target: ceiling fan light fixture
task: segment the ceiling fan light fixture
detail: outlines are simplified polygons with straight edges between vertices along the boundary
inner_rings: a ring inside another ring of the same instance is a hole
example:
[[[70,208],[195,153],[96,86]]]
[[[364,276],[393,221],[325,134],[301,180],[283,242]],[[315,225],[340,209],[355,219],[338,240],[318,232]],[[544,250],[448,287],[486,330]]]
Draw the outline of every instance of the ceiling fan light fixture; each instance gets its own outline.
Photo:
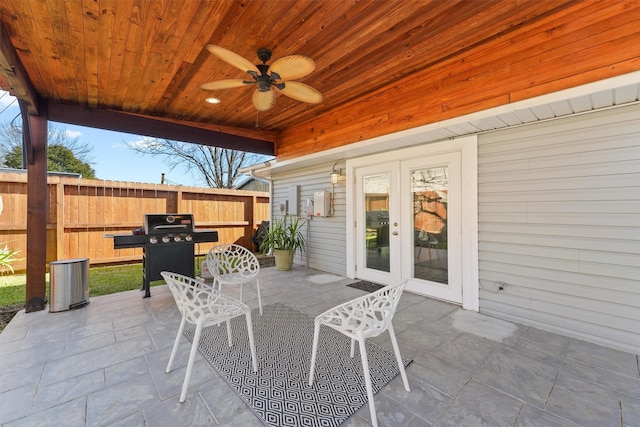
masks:
[[[205,99],[206,102],[212,104],[217,104],[221,103],[221,100],[218,98],[213,97],[209,97]]]
[[[238,69],[247,72],[254,80],[234,79],[228,79],[210,82],[200,85],[201,90],[214,90],[234,88],[252,84],[256,84],[257,88],[253,95],[253,105],[259,111],[267,111],[275,105],[276,98],[274,89],[286,96],[295,100],[312,104],[319,104],[323,102],[323,96],[319,91],[305,84],[293,80],[306,76],[315,70],[315,64],[313,60],[303,55],[292,55],[280,58],[270,65],[266,64],[271,58],[271,50],[264,48],[258,49],[257,54],[262,64],[254,64],[236,53],[215,45],[206,45],[207,50],[215,56]]]
[[[252,99],[254,107],[259,111],[266,111],[272,108],[275,104],[276,99],[275,92],[272,90],[262,91],[258,89],[254,93]]]

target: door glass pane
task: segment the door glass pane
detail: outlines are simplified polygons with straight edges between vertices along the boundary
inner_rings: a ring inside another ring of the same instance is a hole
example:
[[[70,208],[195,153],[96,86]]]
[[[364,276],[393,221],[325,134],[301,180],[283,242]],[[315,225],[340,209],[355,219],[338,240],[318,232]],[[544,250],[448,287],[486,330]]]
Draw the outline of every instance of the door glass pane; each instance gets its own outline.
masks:
[[[366,260],[366,268],[379,270],[390,273],[389,245],[389,208],[390,174],[383,174],[364,177],[363,187],[364,191],[365,220],[366,228],[365,236]]]
[[[439,167],[416,170],[411,172],[411,191],[413,203],[414,259],[413,277],[420,279],[446,284],[448,283],[447,218],[448,190],[448,167]]]

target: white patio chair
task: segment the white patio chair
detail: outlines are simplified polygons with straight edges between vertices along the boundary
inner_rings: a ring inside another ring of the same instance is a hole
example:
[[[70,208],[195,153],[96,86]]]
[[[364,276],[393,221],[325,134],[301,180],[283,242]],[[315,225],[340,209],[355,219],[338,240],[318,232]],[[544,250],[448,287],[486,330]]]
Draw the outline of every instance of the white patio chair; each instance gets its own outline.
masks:
[[[238,316],[245,315],[254,371],[257,371],[256,355],[251,318],[251,310],[246,304],[225,295],[200,281],[178,274],[165,271],[161,273],[167,284],[175,300],[182,318],[167,367],[166,373],[171,372],[172,366],[183,332],[186,321],[196,326],[179,403],[185,402],[193,364],[198,347],[202,329],[226,321],[227,325],[228,344],[232,347],[232,340],[231,329],[229,320]]]
[[[209,271],[214,277],[214,285],[222,292],[222,285],[240,285],[240,301],[243,301],[242,285],[255,280],[257,292],[260,314],[262,314],[262,309],[259,280],[260,265],[258,260],[254,254],[249,250],[239,245],[233,244],[222,244],[212,247],[207,255],[206,260]]]
[[[386,330],[388,331],[406,392],[410,390],[406,374],[392,324],[392,319],[407,281],[384,287],[377,291],[342,304],[335,307],[321,314],[315,318],[315,323],[313,344],[309,378],[309,386],[313,385],[318,343],[321,326],[325,325],[338,331],[351,338],[350,357],[354,356],[355,341],[358,341],[362,361],[363,371],[370,409],[371,418],[373,426],[377,426],[377,420],[365,343],[366,338],[376,337]]]

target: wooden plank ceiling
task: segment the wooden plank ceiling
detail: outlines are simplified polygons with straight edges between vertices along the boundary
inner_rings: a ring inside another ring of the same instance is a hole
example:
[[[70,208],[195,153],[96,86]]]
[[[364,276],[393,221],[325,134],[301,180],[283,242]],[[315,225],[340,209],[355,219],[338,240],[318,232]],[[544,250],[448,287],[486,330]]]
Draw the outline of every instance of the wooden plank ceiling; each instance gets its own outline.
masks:
[[[572,0],[519,1],[487,0],[431,0],[355,1],[337,0],[219,1],[177,0],[1,0],[0,11],[2,30],[15,50],[37,97],[54,107],[62,105],[92,111],[130,112],[137,117],[151,117],[199,128],[275,143],[282,132],[314,121],[366,99],[386,88],[392,90],[399,80],[409,78],[524,27],[546,19],[577,4]],[[256,49],[266,47],[273,51],[273,60],[287,55],[302,54],[315,60],[316,71],[298,80],[320,90],[325,100],[319,105],[304,104],[279,94],[274,108],[258,114],[250,101],[255,86],[204,92],[198,85],[215,80],[245,78],[249,76],[211,55],[204,47],[210,43],[224,47],[257,64]],[[15,70],[5,64],[0,71],[0,87],[20,93]],[[223,101],[215,106],[203,101],[211,95]]]

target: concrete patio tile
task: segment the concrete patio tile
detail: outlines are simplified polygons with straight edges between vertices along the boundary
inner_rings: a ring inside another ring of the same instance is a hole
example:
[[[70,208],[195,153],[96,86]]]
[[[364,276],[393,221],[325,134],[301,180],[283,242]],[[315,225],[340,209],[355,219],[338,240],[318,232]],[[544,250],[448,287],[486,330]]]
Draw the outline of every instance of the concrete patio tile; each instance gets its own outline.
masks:
[[[422,327],[423,322],[414,325],[415,326],[400,333],[396,332],[396,336],[401,350],[406,346],[409,348],[427,351],[433,350],[447,342],[446,337],[431,332]],[[423,323],[429,323],[428,321]]]
[[[152,370],[151,374],[159,394],[162,399],[173,399],[177,402],[181,392],[186,372],[186,366],[184,367],[174,368],[171,372],[167,374],[164,368],[161,370]],[[213,369],[209,363],[201,358],[193,362],[192,373],[189,385],[189,390],[193,389],[196,390],[203,384],[212,380],[214,374]],[[185,355],[186,360],[189,355]]]
[[[573,376],[561,371],[546,408],[550,412],[584,427],[619,426],[621,417],[620,408],[620,395],[601,386]]]
[[[640,398],[640,379],[636,378],[632,378],[598,368],[592,367],[568,358],[562,365],[561,372],[580,378],[608,389],[615,392],[619,392],[625,395],[636,398]]]
[[[105,380],[103,371],[99,370],[75,377],[65,381],[45,386],[39,387],[35,395],[32,407],[32,412],[38,412],[75,399],[105,388]]]
[[[101,321],[97,319],[93,322],[80,324],[77,321],[69,330],[65,337],[66,341],[74,342],[81,339],[99,334],[113,332],[113,325],[110,319],[104,317]],[[84,320],[86,323],[86,316]]]
[[[220,425],[232,425],[240,420],[245,420],[248,424],[236,424],[234,425],[262,426],[258,419],[244,401],[231,386],[219,376],[214,376],[205,384],[199,388],[199,393],[206,404]],[[197,393],[189,393],[187,400],[192,396],[196,396]]]
[[[145,325],[148,333],[155,346],[159,351],[163,351],[167,353],[167,360],[175,340],[179,323],[179,318],[177,314],[172,317],[172,321],[168,322],[154,323],[151,328],[149,325]]]
[[[36,384],[28,384],[21,387],[10,390],[0,394],[0,425],[4,425],[4,423],[22,418],[29,415],[33,396],[36,390]]]
[[[145,311],[145,312],[138,313],[133,315],[128,313],[118,318],[112,320],[114,326],[114,330],[122,330],[137,326],[149,324],[153,323],[154,321],[153,315],[149,312]]]
[[[104,368],[130,359],[154,350],[151,340],[131,340],[105,347],[78,354],[67,358],[51,362],[46,365],[41,382],[42,385],[52,384],[79,375]]]
[[[621,405],[622,409],[622,423],[623,427],[640,427],[640,399],[636,398],[632,398],[627,396],[622,396],[622,401]]]
[[[544,361],[557,362],[562,359],[568,347],[569,339],[566,337],[534,328],[529,328],[521,335],[518,340],[513,346],[514,349],[524,354]]]
[[[409,393],[405,389],[401,378],[399,374],[377,394],[374,396],[379,420],[381,419],[380,414],[382,409],[383,414],[388,414],[385,418],[391,422],[391,425],[403,425],[409,421],[415,413],[420,413],[421,417],[430,422],[434,422],[452,400],[452,397],[418,380],[412,376],[408,377],[410,389]],[[397,408],[405,408],[410,411],[401,411]],[[396,410],[400,415],[394,415]]]
[[[38,382],[45,366],[41,365],[30,366],[22,369],[14,370],[9,370],[10,368],[3,359],[2,361],[3,367],[3,372],[0,372],[0,394],[4,392],[31,384],[36,385]]]
[[[559,361],[552,364],[535,359],[518,352],[505,348],[492,353],[481,367],[473,375],[474,380],[498,389],[512,396],[541,408],[544,407],[551,393],[559,368]]]
[[[134,377],[144,375],[149,373],[147,362],[144,356],[140,356],[135,358],[110,366],[104,368],[104,373],[106,386],[110,387]]]
[[[495,343],[483,338],[478,337],[467,333],[463,333],[452,341],[446,341],[429,352],[463,368],[470,369],[476,369],[484,362],[495,349]]]
[[[20,312],[24,315],[24,309],[14,316],[15,322],[9,323],[5,328],[0,335],[0,345],[3,345],[3,347],[8,344],[18,341],[23,341],[27,335],[31,327],[26,325],[20,324],[20,326],[16,326],[20,323]]]
[[[2,364],[10,369],[14,371],[33,367],[38,368],[48,361],[62,359],[64,355],[65,342],[45,342],[33,341],[28,345],[24,345],[20,342],[14,342],[7,345],[3,345]],[[17,351],[10,351],[17,344],[22,348]],[[5,347],[9,347],[7,353],[4,352]],[[46,351],[41,350],[46,347]]]
[[[42,427],[59,427],[63,425],[66,427],[82,427],[86,426],[86,396],[81,396],[71,401],[52,407],[47,410],[33,414],[29,418],[18,420],[4,424],[3,427],[31,427],[35,426]]]
[[[160,399],[150,375],[143,375],[118,384],[88,395],[87,406],[87,425],[96,427],[109,425],[113,422],[143,410],[151,406]]]
[[[139,324],[123,329],[117,329],[115,332],[115,337],[117,342],[127,341],[128,340],[133,339],[150,338],[148,331],[145,324]]]
[[[116,343],[116,338],[113,331],[109,329],[109,331],[99,333],[74,339],[67,340],[64,351],[64,357],[67,357],[93,350],[103,348],[112,345]]]
[[[374,396],[374,400],[379,427],[386,427],[403,426],[414,417],[414,413],[404,405],[404,401],[399,402],[385,394],[379,393]],[[370,420],[369,404],[365,404],[359,411],[359,416],[364,418],[366,420]]]
[[[453,400],[433,425],[440,427],[448,426],[455,427],[501,427],[513,426],[522,405],[521,402],[489,387],[476,382],[472,380]]]
[[[577,425],[547,412],[541,409],[525,404],[520,412],[516,423],[513,427],[577,427]]]
[[[428,427],[434,425],[416,415],[414,415],[414,417],[403,427]]]
[[[472,371],[462,368],[436,356],[425,354],[421,357],[417,358],[411,363],[407,369],[407,373],[410,377],[410,386],[414,378],[419,382],[424,383],[450,396],[456,396],[467,382],[471,379]]]
[[[632,378],[636,379],[640,378],[638,359],[636,355],[628,353],[591,343],[574,339],[571,339],[566,354],[566,358],[578,361],[587,365],[599,368]]]
[[[139,412],[132,415],[126,417],[122,419],[114,421],[109,424],[109,427],[148,427],[145,421],[143,412]]]
[[[196,393],[189,396],[185,402],[181,403],[178,402],[178,397],[166,400],[143,411],[144,415],[145,427],[184,426],[195,427],[208,427],[217,424],[217,421],[200,395]]]

